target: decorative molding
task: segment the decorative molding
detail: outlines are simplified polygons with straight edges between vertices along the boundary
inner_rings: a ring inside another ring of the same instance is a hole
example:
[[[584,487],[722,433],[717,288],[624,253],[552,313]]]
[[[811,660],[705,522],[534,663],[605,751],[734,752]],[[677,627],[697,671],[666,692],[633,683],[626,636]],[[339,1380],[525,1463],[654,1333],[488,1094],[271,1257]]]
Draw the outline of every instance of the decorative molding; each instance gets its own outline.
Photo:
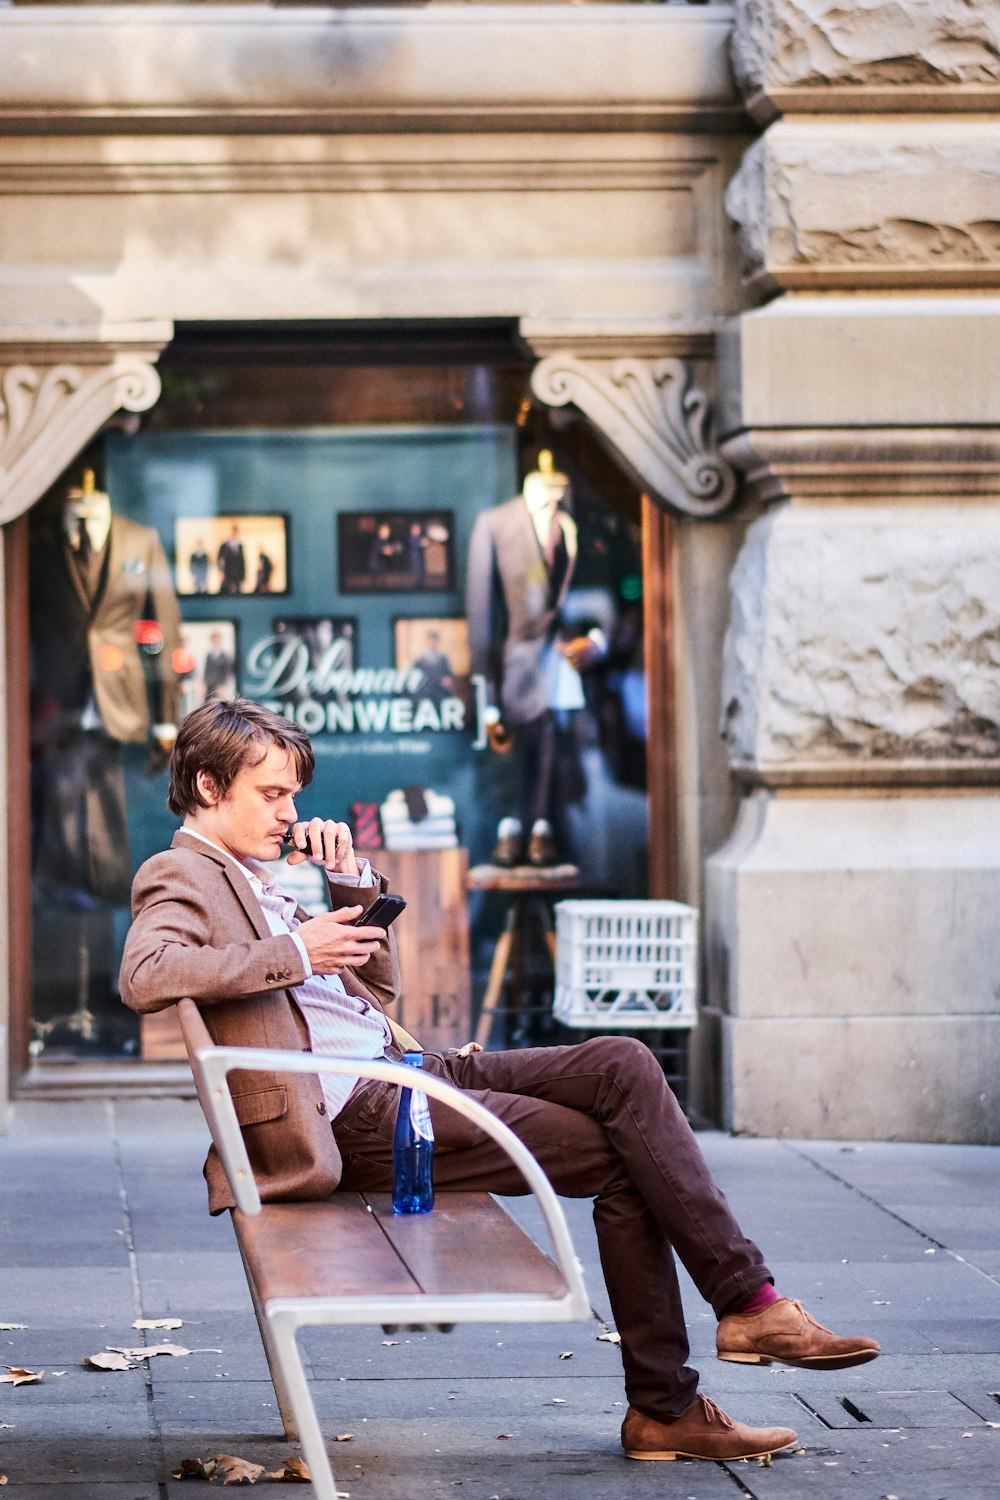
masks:
[[[718,515],[734,501],[737,485],[735,470],[709,443],[709,400],[692,382],[689,366],[681,359],[669,358],[652,361],[636,358],[585,360],[563,351],[544,358],[532,373],[531,386],[538,399],[550,406],[576,405],[629,473],[661,503],[687,515],[704,518]]]
[[[0,345],[0,523],[6,523],[24,512],[43,494],[106,421],[121,409],[140,413],[155,404],[161,385],[153,364],[163,345],[137,350],[69,340],[57,342]]]
[[[693,319],[658,319],[638,317],[549,318],[522,317],[519,322],[520,336],[539,360],[556,353],[584,359],[646,358],[715,359],[717,335],[727,321],[726,317],[712,315]]]
[[[607,156],[563,156],[538,150],[522,155],[510,150],[502,161],[491,153],[421,157],[416,150],[405,151],[399,144],[372,148],[362,159],[340,156],[335,146],[318,161],[315,141],[307,160],[298,141],[257,148],[244,159],[237,148],[220,161],[210,143],[199,158],[199,139],[185,140],[185,152],[165,159],[160,141],[140,136],[128,142],[128,151],[115,160],[100,159],[73,149],[60,161],[50,141],[35,160],[27,157],[20,145],[6,151],[0,187],[1,196],[132,196],[141,194],[242,193],[250,194],[415,193],[459,192],[479,194],[505,192],[548,194],[561,191],[640,192],[690,192],[716,162],[713,157],[626,156],[611,149]]]
[[[1000,429],[993,427],[927,427],[905,428],[848,428],[746,429],[726,439],[720,444],[722,454],[743,476],[748,490],[761,502],[793,499],[855,501],[942,499],[946,497],[994,501],[1000,498]]]

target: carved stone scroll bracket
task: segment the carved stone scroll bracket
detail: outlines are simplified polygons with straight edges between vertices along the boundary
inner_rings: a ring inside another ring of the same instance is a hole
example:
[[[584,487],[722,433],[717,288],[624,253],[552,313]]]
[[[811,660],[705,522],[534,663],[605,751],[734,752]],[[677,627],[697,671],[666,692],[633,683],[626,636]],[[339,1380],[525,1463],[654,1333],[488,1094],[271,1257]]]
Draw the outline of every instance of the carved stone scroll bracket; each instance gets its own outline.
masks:
[[[711,444],[709,434],[709,400],[693,383],[687,362],[677,358],[652,359],[624,358],[608,361],[580,359],[569,353],[552,353],[537,365],[530,380],[534,395],[547,406],[577,406],[621,465],[660,503],[687,515],[705,518],[720,515],[734,500],[737,489],[736,472]]]
[[[8,522],[24,512],[45,492],[110,417],[122,409],[135,413],[149,409],[160,395],[160,379],[153,365],[167,337],[144,342],[144,347],[123,347],[120,342],[34,340],[0,344],[0,523]]]

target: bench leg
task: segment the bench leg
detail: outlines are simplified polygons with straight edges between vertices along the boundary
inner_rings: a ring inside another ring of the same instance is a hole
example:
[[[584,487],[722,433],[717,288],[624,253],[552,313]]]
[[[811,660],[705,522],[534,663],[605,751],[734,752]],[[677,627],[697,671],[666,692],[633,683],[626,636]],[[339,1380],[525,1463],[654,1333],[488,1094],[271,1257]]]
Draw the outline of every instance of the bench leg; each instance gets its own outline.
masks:
[[[297,1343],[295,1320],[278,1312],[269,1322],[272,1345],[293,1416],[292,1420],[298,1431],[300,1444],[312,1477],[315,1500],[337,1500],[336,1483],[316,1414]]]
[[[256,1317],[282,1422],[286,1440],[297,1443],[299,1436],[295,1411],[288,1394],[280,1359],[275,1348],[271,1326],[261,1307],[254,1282],[241,1246],[241,1254]]]

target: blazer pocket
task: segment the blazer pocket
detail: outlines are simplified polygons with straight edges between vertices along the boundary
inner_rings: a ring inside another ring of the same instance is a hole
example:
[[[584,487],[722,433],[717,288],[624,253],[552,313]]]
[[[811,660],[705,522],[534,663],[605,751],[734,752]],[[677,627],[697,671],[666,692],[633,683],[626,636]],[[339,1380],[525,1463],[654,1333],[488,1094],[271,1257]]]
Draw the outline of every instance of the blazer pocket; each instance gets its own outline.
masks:
[[[237,1117],[241,1126],[259,1124],[285,1116],[288,1106],[286,1088],[278,1087],[240,1095],[233,1095],[233,1101]]]

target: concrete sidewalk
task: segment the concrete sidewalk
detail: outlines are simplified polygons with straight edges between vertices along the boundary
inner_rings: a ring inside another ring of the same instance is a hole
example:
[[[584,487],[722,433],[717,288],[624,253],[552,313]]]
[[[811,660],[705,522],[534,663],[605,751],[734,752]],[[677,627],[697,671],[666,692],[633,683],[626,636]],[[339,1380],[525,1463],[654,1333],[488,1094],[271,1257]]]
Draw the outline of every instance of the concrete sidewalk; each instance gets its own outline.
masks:
[[[331,1448],[339,1487],[354,1500],[458,1496],[476,1500],[621,1500],[625,1497],[892,1500],[994,1500],[1000,1492],[1000,1148],[746,1141],[708,1132],[703,1146],[746,1231],[761,1243],[783,1290],[835,1328],[878,1336],[886,1353],[874,1365],[828,1374],[721,1364],[714,1360],[714,1319],[689,1284],[685,1289],[693,1351],[707,1392],[742,1420],[795,1426],[804,1451],[761,1464],[627,1464],[617,1443],[623,1398],[618,1349],[597,1338],[603,1324],[461,1329],[450,1335],[404,1335],[389,1344],[379,1329],[333,1330],[306,1342],[318,1408],[329,1435],[353,1434]],[[137,1100],[117,1103],[17,1104],[0,1143],[0,1322],[28,1325],[0,1332],[0,1365],[46,1371],[40,1384],[0,1384],[0,1466],[11,1500],[161,1500],[210,1492],[195,1480],[182,1485],[168,1477],[184,1458],[231,1452],[280,1469],[285,1446],[229,1219],[209,1220],[200,1170],[207,1135],[194,1102]],[[83,1367],[85,1355],[144,1342],[172,1341],[197,1352],[114,1373]],[[586,1203],[567,1207],[598,1320],[610,1317]],[[180,1330],[142,1334],[132,1327],[136,1318],[182,1318]],[[262,1481],[260,1493],[287,1494]]]

